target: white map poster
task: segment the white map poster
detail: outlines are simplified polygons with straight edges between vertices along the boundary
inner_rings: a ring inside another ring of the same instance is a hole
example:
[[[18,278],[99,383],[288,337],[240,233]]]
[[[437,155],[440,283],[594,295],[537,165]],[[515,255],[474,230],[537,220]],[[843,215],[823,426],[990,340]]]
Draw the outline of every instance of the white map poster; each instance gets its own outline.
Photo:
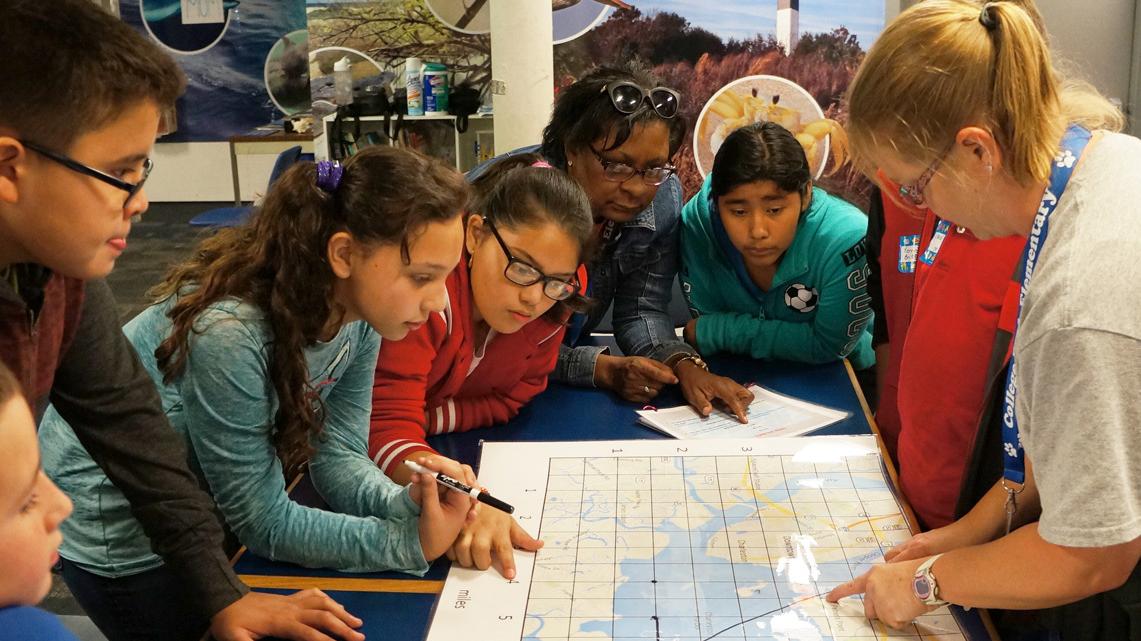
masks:
[[[486,641],[608,639],[626,641],[650,639],[688,641],[732,640],[811,641],[862,639],[966,640],[957,621],[946,608],[924,616],[902,632],[865,620],[859,601],[828,605],[822,595],[882,561],[884,550],[909,538],[909,528],[887,481],[873,437],[826,436],[770,439],[669,441],[662,440],[553,443],[484,443],[479,480],[497,496],[514,505],[521,526],[547,543],[537,554],[516,552],[517,578],[508,582],[497,573],[451,568],[427,637],[428,641],[471,639]]]

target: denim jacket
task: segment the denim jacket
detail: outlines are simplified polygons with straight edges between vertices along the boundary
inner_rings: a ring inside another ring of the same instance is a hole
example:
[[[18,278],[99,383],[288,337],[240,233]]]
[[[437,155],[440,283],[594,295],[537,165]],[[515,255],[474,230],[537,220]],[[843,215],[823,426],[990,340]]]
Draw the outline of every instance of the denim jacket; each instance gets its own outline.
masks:
[[[678,272],[680,219],[683,202],[681,182],[675,174],[660,186],[651,204],[632,220],[618,226],[613,238],[602,246],[598,256],[587,265],[589,284],[588,296],[596,303],[586,315],[574,315],[561,348],[553,379],[580,386],[593,386],[597,357],[606,348],[577,344],[587,338],[613,303],[612,323],[617,344],[624,354],[642,356],[662,361],[679,352],[697,354],[693,348],[678,338],[668,310],[673,284]],[[479,176],[493,163],[508,156],[539,151],[538,145],[515,150],[484,163],[468,172],[469,181]]]

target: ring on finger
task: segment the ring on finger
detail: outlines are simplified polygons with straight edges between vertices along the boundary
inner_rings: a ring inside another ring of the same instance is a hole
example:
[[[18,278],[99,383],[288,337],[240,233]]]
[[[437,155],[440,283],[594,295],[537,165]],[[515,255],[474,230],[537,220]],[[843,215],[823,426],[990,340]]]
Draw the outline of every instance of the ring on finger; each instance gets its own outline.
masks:
[[[649,387],[645,385],[642,388],[644,392],[645,393],[649,394],[651,391]]]

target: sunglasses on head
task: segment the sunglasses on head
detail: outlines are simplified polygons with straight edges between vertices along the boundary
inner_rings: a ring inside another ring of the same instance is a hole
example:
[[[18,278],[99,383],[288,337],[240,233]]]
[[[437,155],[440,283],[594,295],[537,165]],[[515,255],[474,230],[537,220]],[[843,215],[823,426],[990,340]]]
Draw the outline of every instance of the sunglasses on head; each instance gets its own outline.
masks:
[[[602,90],[608,94],[613,105],[619,112],[626,114],[634,114],[644,102],[648,101],[655,112],[664,119],[672,119],[677,115],[681,96],[679,92],[670,88],[658,86],[647,91],[633,82],[621,80],[608,83]]]

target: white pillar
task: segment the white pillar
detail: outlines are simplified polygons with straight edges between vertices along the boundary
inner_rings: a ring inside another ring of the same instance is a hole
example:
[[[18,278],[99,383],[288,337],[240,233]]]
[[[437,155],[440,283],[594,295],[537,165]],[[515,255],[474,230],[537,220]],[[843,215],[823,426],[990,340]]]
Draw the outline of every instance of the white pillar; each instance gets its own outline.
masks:
[[[777,6],[776,35],[777,42],[785,49],[786,54],[790,55],[794,51],[799,39],[799,0],[778,0]]]
[[[553,28],[551,3],[544,0],[491,0],[490,10],[495,150],[498,155],[523,146],[541,143],[542,131],[549,119],[554,97],[553,82]]]

